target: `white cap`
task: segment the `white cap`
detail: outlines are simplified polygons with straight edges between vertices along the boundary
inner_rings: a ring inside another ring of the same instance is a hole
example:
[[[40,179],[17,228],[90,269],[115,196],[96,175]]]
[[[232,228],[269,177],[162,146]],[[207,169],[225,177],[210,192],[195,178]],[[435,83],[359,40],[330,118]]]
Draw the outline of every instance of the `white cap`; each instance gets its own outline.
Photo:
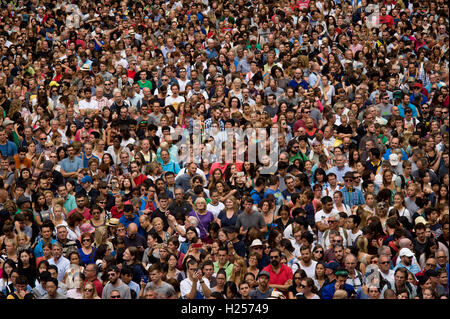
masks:
[[[399,163],[399,158],[397,154],[394,153],[389,155],[389,161],[392,166],[397,166]]]
[[[256,239],[251,243],[250,247],[259,246],[263,246],[263,244],[261,240],[260,239]]]
[[[405,256],[409,257],[413,257],[414,255],[414,253],[408,248],[403,248],[400,250],[399,257],[401,257]]]

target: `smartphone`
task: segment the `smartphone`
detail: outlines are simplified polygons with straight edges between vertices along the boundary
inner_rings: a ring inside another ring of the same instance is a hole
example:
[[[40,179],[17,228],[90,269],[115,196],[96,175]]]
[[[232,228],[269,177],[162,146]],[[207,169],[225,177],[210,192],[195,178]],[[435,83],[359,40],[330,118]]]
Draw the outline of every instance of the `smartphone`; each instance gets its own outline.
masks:
[[[146,283],[148,282],[148,276],[146,275],[142,275],[141,279]]]
[[[245,175],[245,173],[243,172],[237,172],[236,175],[236,177],[241,177]]]

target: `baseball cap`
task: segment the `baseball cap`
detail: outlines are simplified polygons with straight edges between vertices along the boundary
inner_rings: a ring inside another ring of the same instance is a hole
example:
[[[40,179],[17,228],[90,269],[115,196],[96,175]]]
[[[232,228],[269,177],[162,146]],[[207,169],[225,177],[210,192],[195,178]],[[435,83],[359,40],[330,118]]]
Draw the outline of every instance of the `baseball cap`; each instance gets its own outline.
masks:
[[[266,271],[261,271],[260,273],[259,271],[257,278],[259,278],[261,276],[268,276],[266,277],[270,278],[270,273]]]
[[[428,223],[424,217],[421,216],[417,217],[414,221],[415,225],[420,224],[418,223],[428,224]]]
[[[389,162],[390,162],[392,166],[397,166],[399,163],[399,158],[397,154],[390,154],[389,157]]]
[[[416,88],[417,87],[418,88],[422,88],[422,84],[415,82],[417,83],[414,83],[413,87]]]
[[[400,250],[399,257],[401,257],[405,256],[409,257],[413,257],[414,255],[414,253],[408,248],[403,248]]]
[[[347,270],[345,269],[340,269],[336,271],[335,274],[337,276],[348,276],[349,274]]]
[[[92,183],[92,179],[89,175],[85,175],[81,180],[81,183],[88,183],[86,182]]]
[[[336,271],[338,269],[339,265],[336,261],[331,261],[329,262],[324,264],[324,267],[329,269],[333,269],[331,270]]]
[[[32,202],[27,198],[28,197],[22,196],[21,197],[17,199],[17,204],[19,207],[28,202]]]

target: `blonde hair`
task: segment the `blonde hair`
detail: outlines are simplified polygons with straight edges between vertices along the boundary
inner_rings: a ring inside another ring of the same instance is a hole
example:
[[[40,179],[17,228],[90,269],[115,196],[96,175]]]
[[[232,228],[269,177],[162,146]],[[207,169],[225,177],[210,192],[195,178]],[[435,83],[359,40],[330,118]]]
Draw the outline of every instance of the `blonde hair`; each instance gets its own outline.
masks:
[[[240,282],[244,281],[245,274],[247,273],[247,268],[246,261],[241,257],[235,257],[235,263],[237,263],[240,267],[239,273],[236,273],[233,266],[233,270],[231,275],[229,279],[229,281],[240,283]]]
[[[95,247],[99,247],[101,244],[105,244],[106,242],[108,232],[107,231],[107,227],[105,226],[100,226],[96,228],[94,234],[94,243]]]

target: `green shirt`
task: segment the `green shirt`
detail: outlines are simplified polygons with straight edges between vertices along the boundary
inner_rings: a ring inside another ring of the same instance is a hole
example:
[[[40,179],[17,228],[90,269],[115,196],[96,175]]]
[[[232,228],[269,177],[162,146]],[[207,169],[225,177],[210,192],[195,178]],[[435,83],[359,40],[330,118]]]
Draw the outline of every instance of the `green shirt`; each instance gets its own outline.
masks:
[[[150,88],[148,89],[152,90],[152,82],[148,80],[147,79],[144,83],[141,80],[137,81],[137,82],[142,90],[145,87]]]
[[[226,272],[227,280],[229,279],[232,273],[233,269],[233,264],[231,264],[228,260],[223,268],[225,271]],[[214,265],[214,272],[216,275],[220,268],[219,267],[219,262],[217,261],[213,263]]]

